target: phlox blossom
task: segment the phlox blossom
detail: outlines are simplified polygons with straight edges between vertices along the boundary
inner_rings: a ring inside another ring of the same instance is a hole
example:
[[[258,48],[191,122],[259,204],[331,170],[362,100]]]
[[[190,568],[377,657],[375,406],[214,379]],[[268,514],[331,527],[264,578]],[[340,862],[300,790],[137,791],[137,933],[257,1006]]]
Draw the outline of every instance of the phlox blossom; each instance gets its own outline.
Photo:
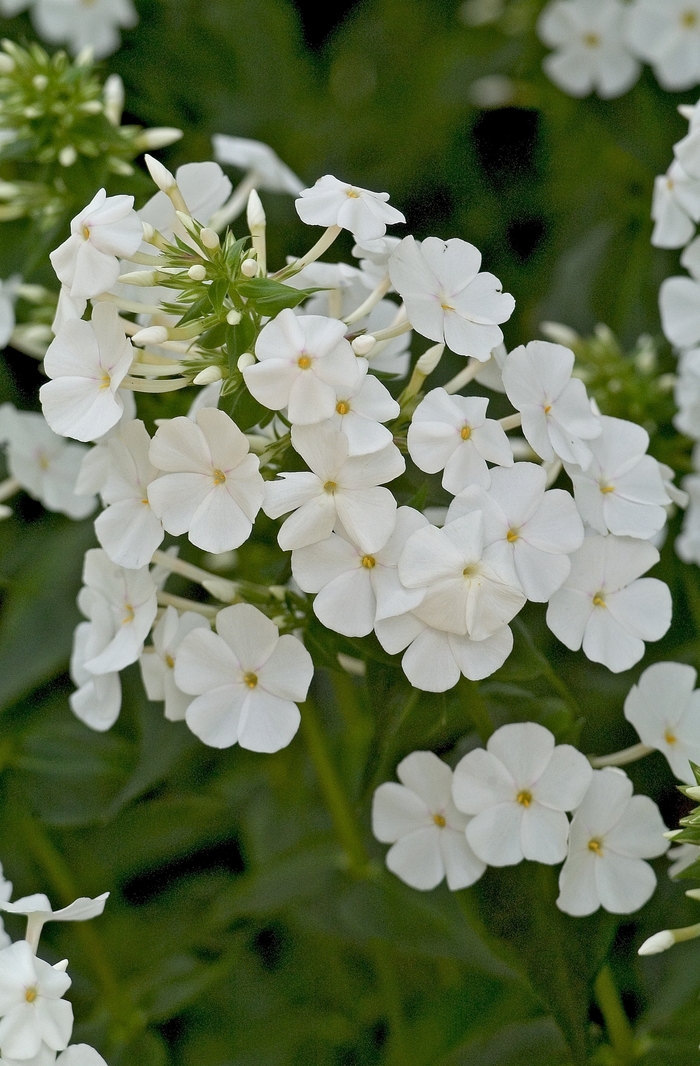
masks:
[[[689,762],[700,763],[700,690],[694,688],[698,674],[691,665],[675,662],[658,662],[647,668],[628,694],[624,704],[624,715],[636,729],[642,743],[658,750],[665,756],[675,776],[689,785],[695,785],[696,781]]]
[[[123,195],[107,197],[105,190],[101,188],[87,207],[71,221],[71,236],[49,256],[58,277],[73,299],[92,298],[110,289],[119,278],[119,258],[127,259],[138,250],[143,238],[142,223],[133,208],[134,197]],[[69,0],[55,0],[66,4]]]
[[[557,50],[544,58],[543,66],[546,73],[559,88],[573,97],[583,97],[595,91],[604,99],[616,98],[629,90],[639,77],[641,66],[624,41],[625,6],[617,0],[555,0],[544,8],[537,24],[538,33],[543,43]]]
[[[317,180],[313,188],[303,189],[294,204],[301,220],[307,224],[330,227],[336,225],[348,230],[360,241],[376,239],[384,235],[387,225],[405,222],[405,217],[401,212],[388,204],[389,193],[377,193],[343,182],[331,175],[325,175]]]
[[[107,506],[95,521],[95,530],[98,540],[113,562],[125,567],[137,569],[148,564],[164,537],[164,530],[160,520],[152,511],[148,497],[148,486],[159,474],[149,459],[150,438],[142,420],[133,420],[123,425],[117,434],[106,443],[109,453],[109,472],[101,491],[102,499]]]
[[[71,1004],[62,998],[72,982],[66,973],[56,970],[41,959],[36,958],[28,942],[23,939],[0,951],[0,1048],[4,1057],[28,1059],[38,1054],[43,1041],[53,1052],[66,1049],[72,1031],[73,1015]]]
[[[168,606],[153,631],[153,646],[144,650],[139,659],[142,678],[148,699],[154,701],[165,701],[165,717],[171,721],[183,720],[192,698],[177,687],[174,676],[174,670],[179,648],[185,637],[192,631],[199,628],[210,628],[207,620],[193,611],[185,611],[180,616],[174,606]]]

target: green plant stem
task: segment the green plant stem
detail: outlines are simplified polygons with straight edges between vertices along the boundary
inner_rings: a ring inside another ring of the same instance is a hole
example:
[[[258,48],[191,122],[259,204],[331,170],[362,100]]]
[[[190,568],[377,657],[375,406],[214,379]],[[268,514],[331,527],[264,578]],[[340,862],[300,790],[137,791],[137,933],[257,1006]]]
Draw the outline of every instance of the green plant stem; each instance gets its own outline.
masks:
[[[494,731],[494,727],[490,717],[486,703],[482,696],[477,682],[469,681],[465,678],[461,683],[469,692],[468,710],[476,730],[482,743],[486,743]]]
[[[355,815],[336,770],[329,752],[324,735],[312,702],[308,701],[301,706],[301,728],[310,757],[314,765],[319,785],[335,827],[336,832],[346,854],[350,870],[357,875],[366,876],[370,864],[369,859]]]
[[[604,1018],[609,1039],[617,1060],[618,1066],[630,1066],[635,1060],[635,1044],[633,1032],[628,1019],[624,1011],[612,973],[607,963],[599,973],[594,984],[594,991],[596,1000]]]
[[[405,1021],[395,969],[387,955],[388,951],[387,945],[382,942],[374,942],[374,960],[379,986],[389,1025],[389,1036],[385,1058],[386,1066],[411,1066],[412,1060],[409,1055],[405,1031]]]

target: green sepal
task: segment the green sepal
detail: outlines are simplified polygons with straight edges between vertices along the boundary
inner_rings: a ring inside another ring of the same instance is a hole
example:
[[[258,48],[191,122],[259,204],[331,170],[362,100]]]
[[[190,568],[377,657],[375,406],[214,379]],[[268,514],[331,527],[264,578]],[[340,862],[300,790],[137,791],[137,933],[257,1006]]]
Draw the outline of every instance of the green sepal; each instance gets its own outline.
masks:
[[[249,302],[259,313],[272,318],[285,308],[293,308],[297,306],[316,292],[324,290],[318,288],[304,289],[297,289],[268,278],[254,278],[238,283],[236,287],[239,294],[245,297]]]

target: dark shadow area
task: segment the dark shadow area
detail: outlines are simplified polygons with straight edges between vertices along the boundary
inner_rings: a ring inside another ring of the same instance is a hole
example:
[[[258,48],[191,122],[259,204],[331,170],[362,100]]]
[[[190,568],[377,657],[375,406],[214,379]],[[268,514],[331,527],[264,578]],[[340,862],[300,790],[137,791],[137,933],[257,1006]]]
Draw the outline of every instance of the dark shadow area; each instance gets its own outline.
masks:
[[[139,906],[149,903],[184,878],[203,873],[223,872],[238,875],[245,871],[245,863],[239,843],[234,837],[217,843],[157,868],[139,873],[125,881],[121,890],[123,898],[132,905]]]

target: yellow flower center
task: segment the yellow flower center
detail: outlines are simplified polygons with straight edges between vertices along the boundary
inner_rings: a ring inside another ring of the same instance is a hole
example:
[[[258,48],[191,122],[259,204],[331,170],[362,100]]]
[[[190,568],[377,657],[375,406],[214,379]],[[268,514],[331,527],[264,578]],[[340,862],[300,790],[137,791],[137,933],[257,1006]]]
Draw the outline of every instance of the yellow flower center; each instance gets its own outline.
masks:
[[[472,431],[470,426],[466,425],[462,429],[460,434],[462,439],[466,441],[470,438]]]
[[[333,494],[337,487],[337,483],[330,480],[325,483],[323,487],[325,492],[329,494]]]
[[[352,198],[360,198],[360,194],[356,191],[353,189],[348,189],[346,192],[347,197]]]
[[[664,738],[669,745],[677,744],[677,738],[670,728],[667,728],[664,734]]]
[[[298,360],[298,364],[299,368],[303,370],[307,370],[311,367],[312,363],[311,358],[306,355],[302,355]]]
[[[592,837],[589,841],[587,846],[589,850],[597,855],[602,856],[602,844],[600,840]]]
[[[213,472],[213,478],[215,487],[226,482],[226,475],[219,469],[215,469]]]
[[[552,408],[552,404],[548,404],[544,406],[544,412],[545,414],[549,414]]]
[[[522,790],[517,794],[516,800],[519,804],[526,808],[530,806],[532,802],[532,794],[526,790]]]
[[[126,604],[124,610],[125,612],[124,617],[122,620],[122,625],[129,624],[134,621],[135,615],[134,607],[130,604]]]
[[[90,229],[88,225],[83,225],[82,232],[83,236],[85,240],[89,240],[90,238]]]
[[[243,680],[247,687],[254,689],[258,683],[258,679],[257,675],[253,672],[249,672],[244,675]]]
[[[586,33],[583,37],[583,41],[586,46],[592,48],[598,47],[601,42],[600,36],[598,34],[590,32],[591,33]]]
[[[100,391],[102,391],[110,387],[111,381],[109,374],[105,371],[102,376],[99,387]]]
[[[602,494],[609,494],[615,491],[615,486],[610,484],[601,483],[599,487]]]
[[[340,415],[345,415],[350,411],[350,406],[348,402],[344,401],[339,401],[336,406],[336,412]]]
[[[361,564],[365,569],[371,569],[375,567],[376,561],[374,557],[370,555],[366,555],[362,557]]]
[[[507,542],[512,544],[518,540],[520,536],[519,532],[516,528],[512,528],[508,530],[506,537]]]
[[[45,471],[49,469],[50,465],[50,461],[46,455],[40,452],[38,459],[38,464],[41,470]]]
[[[592,602],[594,606],[599,607],[606,607],[605,597],[603,593],[599,591],[594,596]]]
[[[463,570],[463,576],[466,578],[471,578],[475,576],[478,572],[478,568],[477,564],[468,564]]]
[[[441,304],[441,308],[446,311],[453,311],[455,310],[454,306],[450,305],[449,303],[443,302]]]
[[[175,665],[175,662],[173,658],[168,654],[166,654],[165,659],[165,661],[168,667],[172,669]]]
[[[698,23],[698,14],[696,11],[688,10],[681,15],[681,25],[685,28],[694,28]]]
[[[37,999],[38,995],[38,991],[36,987],[28,987],[25,992],[25,1000],[29,1003],[33,1003]]]
[[[436,825],[440,828],[444,828],[446,825],[446,820],[443,815],[438,813],[433,816],[433,820]]]

